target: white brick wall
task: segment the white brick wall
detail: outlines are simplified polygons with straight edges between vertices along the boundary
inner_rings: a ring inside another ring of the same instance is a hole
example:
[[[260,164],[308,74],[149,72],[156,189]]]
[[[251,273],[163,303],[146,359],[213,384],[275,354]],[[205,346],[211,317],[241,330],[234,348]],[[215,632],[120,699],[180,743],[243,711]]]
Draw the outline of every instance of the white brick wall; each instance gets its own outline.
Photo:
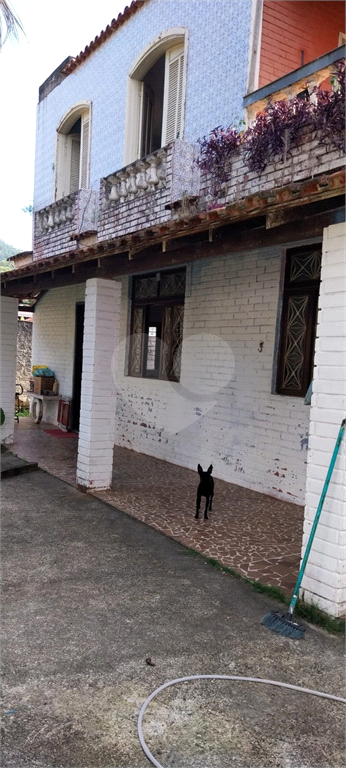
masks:
[[[17,346],[18,302],[17,299],[1,296],[1,362],[0,395],[0,406],[3,410],[5,415],[5,420],[0,430],[1,442],[8,444],[13,443],[14,423],[14,402],[16,378],[16,368]]]
[[[104,489],[110,487],[112,473],[115,421],[115,384],[112,374],[112,361],[119,337],[120,302],[121,284],[115,281],[94,278],[86,281],[82,382],[77,471],[77,483],[88,489]]]
[[[195,469],[198,463],[213,464],[216,477],[299,503],[304,503],[309,409],[301,399],[271,394],[281,265],[281,247],[238,254],[194,264],[189,270],[185,306],[181,383],[126,377],[126,340],[128,317],[128,280],[124,280],[122,299],[122,322],[119,360],[116,435],[117,444]],[[263,341],[263,351],[258,350]]]
[[[54,289],[45,294],[37,305],[34,316],[32,350],[32,365],[46,365],[52,369],[59,382],[59,393],[72,398],[75,332],[75,307],[77,301],[84,301],[85,284]],[[43,418],[50,423],[56,423],[57,411],[57,405],[52,403],[45,409]]]
[[[279,156],[273,157],[272,162],[266,166],[261,174],[254,171],[249,171],[242,152],[234,160],[231,167],[229,180],[224,198],[220,198],[220,202],[229,203],[253,194],[264,192],[296,182],[312,178],[316,175],[330,172],[343,167],[345,159],[345,152],[338,150],[328,149],[324,146],[320,145],[318,135],[306,133],[298,146],[291,149],[286,160],[282,160]],[[204,173],[201,176],[201,193],[205,193],[211,188],[209,175]]]
[[[345,353],[346,303],[345,224],[336,224],[324,230],[320,297],[310,427],[310,441],[308,458],[304,531],[302,553],[305,548],[316,511],[342,419],[346,417],[346,357]],[[302,585],[302,590],[305,600],[314,602],[333,616],[344,615],[346,608],[346,490],[345,476],[346,458],[346,438],[344,436],[321,515]]]

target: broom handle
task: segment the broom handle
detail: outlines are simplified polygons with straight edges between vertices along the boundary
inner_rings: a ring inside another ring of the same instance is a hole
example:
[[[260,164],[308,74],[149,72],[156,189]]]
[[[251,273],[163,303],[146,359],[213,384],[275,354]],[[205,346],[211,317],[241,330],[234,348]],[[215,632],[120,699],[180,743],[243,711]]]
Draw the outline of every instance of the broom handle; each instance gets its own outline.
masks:
[[[314,520],[310,533],[304,556],[302,562],[295,587],[293,596],[287,613],[292,616],[298,597],[300,587],[306,566],[317,526],[321,513],[325,498],[336,460],[346,424],[346,419],[344,419],[341,424],[333,453],[327,474]]]

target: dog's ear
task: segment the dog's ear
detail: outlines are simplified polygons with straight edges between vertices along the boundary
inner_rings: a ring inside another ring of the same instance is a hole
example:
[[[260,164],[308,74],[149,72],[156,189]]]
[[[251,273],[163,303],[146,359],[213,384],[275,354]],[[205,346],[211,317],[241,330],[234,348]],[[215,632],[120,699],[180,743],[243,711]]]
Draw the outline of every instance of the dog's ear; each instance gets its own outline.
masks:
[[[200,476],[202,475],[203,471],[203,470],[200,464],[198,464],[197,470]]]
[[[213,465],[210,465],[207,471],[208,474],[211,475],[213,469]]]

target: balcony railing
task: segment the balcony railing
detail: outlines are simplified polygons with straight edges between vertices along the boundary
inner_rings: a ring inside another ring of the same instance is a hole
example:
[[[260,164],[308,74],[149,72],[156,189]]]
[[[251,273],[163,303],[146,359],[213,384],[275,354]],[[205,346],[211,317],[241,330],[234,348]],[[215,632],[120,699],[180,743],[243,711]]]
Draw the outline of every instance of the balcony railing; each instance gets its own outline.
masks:
[[[101,180],[100,191],[100,206],[98,228],[98,236],[100,240],[106,240],[165,222],[171,217],[174,203],[186,196],[198,195],[200,172],[195,158],[196,153],[194,145],[181,140],[177,140],[164,147],[112,174]]]
[[[75,216],[75,200],[70,200],[71,195],[67,198],[65,198],[38,212],[36,216],[35,228],[37,236],[39,236],[51,231],[63,225],[64,226],[74,220]]]
[[[50,255],[62,253],[75,247],[74,237],[88,231],[97,229],[97,217],[98,191],[81,189],[69,195],[40,210],[35,213],[34,242],[34,259],[42,258]]]
[[[103,205],[112,205],[112,206],[126,202],[142,196],[148,193],[164,188],[166,184],[167,156],[167,148],[162,148],[146,157],[131,164],[117,172],[110,175],[105,179],[103,201]]]
[[[185,218],[197,212],[245,200],[250,196],[260,196],[268,191],[340,169],[344,160],[344,153],[340,150],[327,148],[319,143],[319,137],[307,130],[298,146],[292,146],[284,159],[275,155],[262,172],[250,171],[242,150],[231,161],[226,179],[218,186],[213,175],[200,168],[195,145],[181,140],[177,140],[145,158],[135,162],[101,180],[99,196],[96,191],[82,189],[35,213],[34,260],[69,252],[78,248],[84,232],[83,244],[87,237],[93,241],[105,242],[163,224],[172,218]]]

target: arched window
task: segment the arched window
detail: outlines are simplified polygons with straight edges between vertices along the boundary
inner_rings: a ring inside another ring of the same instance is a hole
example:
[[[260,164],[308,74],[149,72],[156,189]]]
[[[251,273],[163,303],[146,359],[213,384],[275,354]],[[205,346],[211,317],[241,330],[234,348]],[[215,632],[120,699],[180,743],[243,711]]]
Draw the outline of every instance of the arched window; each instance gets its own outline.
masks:
[[[128,90],[125,143],[125,165],[149,154],[177,138],[182,138],[183,134],[185,83],[186,37],[185,30],[180,28],[165,32],[143,52],[131,71],[128,82]]]
[[[60,199],[80,189],[89,187],[89,166],[90,144],[90,104],[83,102],[72,107],[60,123],[57,130],[55,188],[55,200]]]

